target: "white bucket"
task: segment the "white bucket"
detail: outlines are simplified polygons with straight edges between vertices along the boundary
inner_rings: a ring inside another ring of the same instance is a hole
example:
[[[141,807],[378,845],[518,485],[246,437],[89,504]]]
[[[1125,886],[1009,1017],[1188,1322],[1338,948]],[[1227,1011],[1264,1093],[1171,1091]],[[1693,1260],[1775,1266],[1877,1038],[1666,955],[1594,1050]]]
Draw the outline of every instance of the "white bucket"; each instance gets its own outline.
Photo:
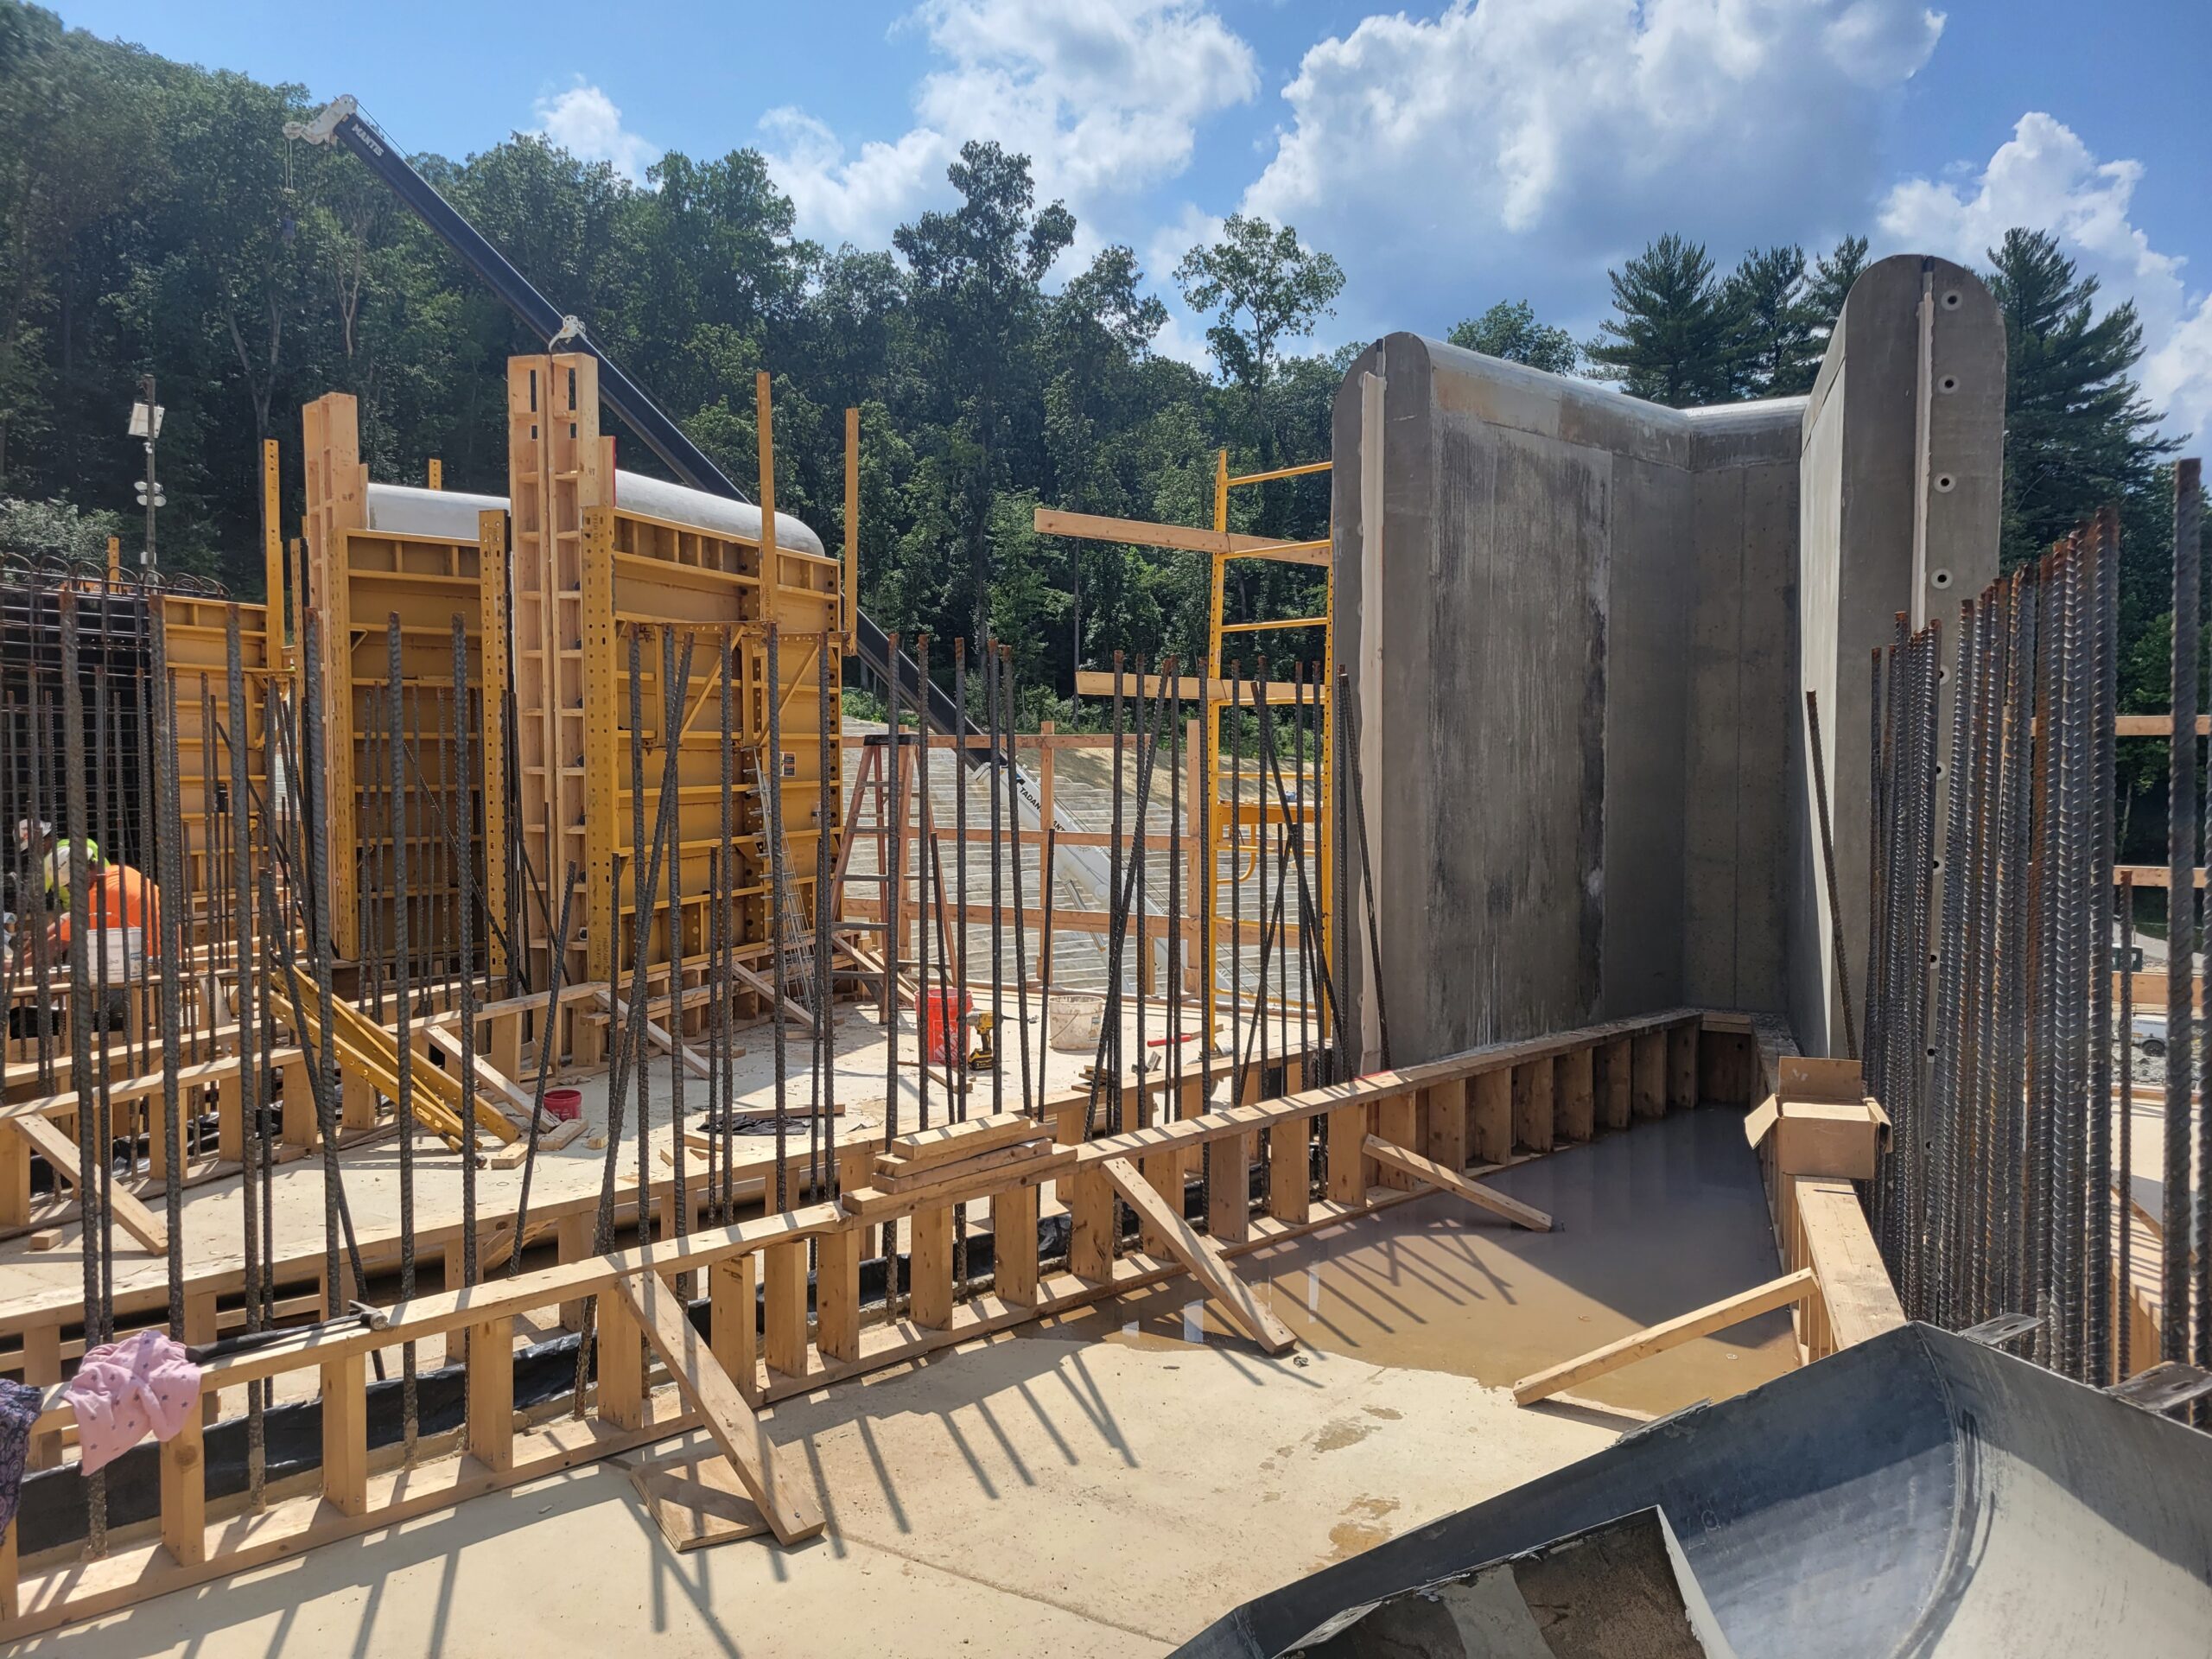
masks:
[[[1047,1043],[1053,1052],[1096,1054],[1103,1020],[1103,999],[1058,992],[1048,1020]]]

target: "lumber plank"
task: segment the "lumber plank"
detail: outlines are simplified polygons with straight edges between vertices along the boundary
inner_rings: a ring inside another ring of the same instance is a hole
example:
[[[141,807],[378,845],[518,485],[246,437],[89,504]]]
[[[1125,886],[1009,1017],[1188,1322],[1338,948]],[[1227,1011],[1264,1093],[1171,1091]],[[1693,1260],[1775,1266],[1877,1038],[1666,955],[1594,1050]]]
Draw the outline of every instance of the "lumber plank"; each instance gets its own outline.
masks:
[[[670,1546],[679,1554],[768,1532],[768,1522],[742,1487],[725,1459],[718,1455],[695,1454],[632,1465],[629,1481]]]
[[[1519,1380],[1512,1387],[1516,1403],[1525,1406],[1691,1340],[1722,1330],[1758,1315],[1792,1305],[1818,1293],[1817,1279],[1811,1268],[1803,1268],[1612,1342],[1577,1357]]]
[[[1550,1231],[1554,1224],[1550,1216],[1419,1154],[1371,1135],[1365,1142],[1365,1150],[1376,1160],[1446,1192],[1449,1192],[1530,1230]]]
[[[1510,1157],[1513,1150],[1512,1078],[1511,1069],[1502,1066],[1476,1074],[1471,1080],[1472,1145],[1473,1156],[1481,1162],[1498,1163]]]
[[[1020,1142],[953,1163],[940,1163],[915,1169],[900,1160],[880,1155],[874,1160],[874,1184],[879,1190],[900,1194],[924,1192],[940,1185],[1020,1163],[1049,1150],[1049,1139]]]
[[[783,1471],[758,1417],[691,1325],[680,1303],[651,1269],[618,1280],[615,1293],[628,1306],[690,1407],[699,1414],[752,1499],[765,1516],[779,1541],[789,1546],[821,1533],[826,1522],[814,1495]]]
[[[876,1160],[878,1174],[908,1177],[931,1168],[1044,1137],[1050,1132],[1047,1125],[1017,1110],[985,1116],[902,1135],[892,1143],[892,1150]]]
[[[1212,1241],[1194,1230],[1176,1207],[1169,1205],[1132,1160],[1116,1158],[1103,1164],[1103,1173],[1117,1193],[1138,1212],[1148,1236],[1156,1234],[1206,1290],[1210,1297],[1235,1324],[1269,1354],[1281,1353],[1296,1345],[1296,1336],[1260,1303],[1219,1253]]]
[[[1052,1147],[1040,1143],[1026,1156],[1007,1166],[973,1175],[953,1174],[944,1180],[906,1192],[894,1192],[871,1186],[843,1193],[841,1203],[846,1214],[864,1220],[888,1220],[929,1205],[986,1197],[1014,1182],[1033,1183],[1078,1163],[1080,1148],[1074,1147]]]
[[[54,1167],[55,1172],[79,1191],[81,1207],[87,1195],[74,1145],[50,1120],[41,1116],[25,1116],[10,1120],[16,1132]],[[108,1198],[115,1221],[150,1253],[165,1254],[168,1247],[166,1226],[138,1198],[120,1185],[111,1185]]]

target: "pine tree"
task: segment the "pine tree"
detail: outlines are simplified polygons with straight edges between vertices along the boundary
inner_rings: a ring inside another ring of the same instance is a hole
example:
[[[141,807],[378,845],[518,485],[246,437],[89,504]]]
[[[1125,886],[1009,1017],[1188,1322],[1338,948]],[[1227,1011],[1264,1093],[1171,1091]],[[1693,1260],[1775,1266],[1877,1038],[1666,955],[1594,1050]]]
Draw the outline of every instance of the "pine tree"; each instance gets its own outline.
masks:
[[[2007,390],[2001,559],[2005,569],[2039,554],[2100,506],[2145,486],[2152,468],[2177,446],[2155,435],[2158,416],[2141,397],[2130,372],[2143,354],[2142,330],[2131,302],[2095,315],[2098,279],[2082,276],[2050,232],[2014,227],[1988,255],[1993,266],[1986,281],[2004,317],[2007,344]]]
[[[1452,327],[1446,338],[1451,345],[1558,374],[1573,374],[1580,356],[1580,349],[1567,329],[1539,323],[1529,302],[1497,302],[1478,317],[1463,320]]]
[[[1804,298],[1807,307],[1815,317],[1814,333],[1823,351],[1852,285],[1867,266],[1868,239],[1862,236],[1848,236],[1841,239],[1830,254],[1816,259],[1807,283]]]
[[[1670,232],[1660,237],[1620,270],[1609,272],[1618,317],[1601,323],[1599,336],[1584,348],[1598,378],[1618,382],[1632,395],[1677,407],[1727,400],[1732,396],[1732,327],[1721,286],[1704,246]]]
[[[1814,332],[1816,314],[1807,301],[1805,257],[1802,249],[1791,244],[1748,252],[1724,286],[1722,299],[1734,325],[1733,359],[1737,396],[1770,398],[1808,391],[1818,370],[1821,348]]]

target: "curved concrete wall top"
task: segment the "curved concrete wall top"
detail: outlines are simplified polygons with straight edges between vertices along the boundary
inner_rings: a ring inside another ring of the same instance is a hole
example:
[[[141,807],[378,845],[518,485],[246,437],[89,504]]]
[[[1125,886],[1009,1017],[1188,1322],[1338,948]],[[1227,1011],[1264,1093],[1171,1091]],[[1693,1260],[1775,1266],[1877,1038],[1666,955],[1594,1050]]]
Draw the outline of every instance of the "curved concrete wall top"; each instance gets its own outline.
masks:
[[[1993,297],[1972,270],[1942,259],[1899,254],[1870,265],[1851,289],[1802,420],[1797,702],[1808,688],[1817,693],[1832,805],[1842,928],[1855,1011],[1863,1009],[1866,933],[1871,652],[1891,641],[1899,611],[1916,627],[1932,618],[1951,626],[1959,605],[1996,577],[2000,523],[2006,349],[2004,323]],[[1810,1055],[1845,1052],[1814,799],[1801,715],[1793,732],[1791,780],[1797,820],[1810,830],[1794,849],[1789,940],[1791,1020],[1800,1046]]]
[[[486,510],[507,511],[508,498],[372,483],[367,487],[368,528],[397,533],[437,536],[473,542],[478,535],[477,514]],[[620,510],[748,540],[758,541],[761,516],[759,507],[632,473],[617,471],[614,503]],[[818,535],[796,517],[778,513],[776,543],[783,550],[822,555],[825,550]]]

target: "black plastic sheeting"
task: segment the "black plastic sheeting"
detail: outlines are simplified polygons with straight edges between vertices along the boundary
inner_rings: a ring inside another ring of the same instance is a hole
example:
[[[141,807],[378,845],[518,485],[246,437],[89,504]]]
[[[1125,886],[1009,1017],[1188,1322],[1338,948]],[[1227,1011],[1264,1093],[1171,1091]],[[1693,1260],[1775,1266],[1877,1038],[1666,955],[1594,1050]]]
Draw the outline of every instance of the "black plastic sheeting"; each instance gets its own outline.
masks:
[[[87,1534],[86,1483],[73,1465],[30,1473],[23,1483],[16,1522],[20,1553],[28,1555],[81,1541]],[[276,1405],[264,1414],[265,1478],[271,1485],[319,1467],[321,1452],[321,1410],[319,1400]],[[108,1524],[114,1529],[153,1520],[159,1515],[159,1447],[150,1441],[135,1447],[106,1466]],[[579,1336],[570,1333],[516,1351],[513,1396],[518,1410],[543,1405],[568,1395],[573,1388]],[[206,1492],[210,1504],[249,1491],[247,1420],[242,1416],[221,1421],[205,1430]],[[466,1421],[466,1367],[458,1365],[417,1371],[417,1433],[425,1438],[459,1430]],[[396,1375],[367,1385],[367,1443],[372,1451],[403,1443],[403,1382]],[[1064,1214],[1039,1219],[1039,1258],[1065,1258],[1069,1240],[1069,1218]],[[860,1266],[862,1306],[883,1303],[889,1265],[886,1258],[874,1256]],[[973,1280],[988,1277],[995,1264],[991,1236],[983,1233],[968,1242],[968,1271]],[[689,1305],[689,1316],[702,1335],[709,1335],[709,1302],[703,1298]],[[908,1257],[898,1257],[901,1286],[911,1289]]]
[[[1742,1658],[1985,1654],[2022,1659],[2206,1654],[2212,1637],[2212,1436],[1928,1325],[1909,1325],[1830,1357],[1739,1397],[1675,1415],[1624,1438],[1605,1451],[1243,1605],[1178,1650],[1191,1659],[1275,1659],[1359,1609],[1651,1507],[1662,1510],[1725,1637]]]

